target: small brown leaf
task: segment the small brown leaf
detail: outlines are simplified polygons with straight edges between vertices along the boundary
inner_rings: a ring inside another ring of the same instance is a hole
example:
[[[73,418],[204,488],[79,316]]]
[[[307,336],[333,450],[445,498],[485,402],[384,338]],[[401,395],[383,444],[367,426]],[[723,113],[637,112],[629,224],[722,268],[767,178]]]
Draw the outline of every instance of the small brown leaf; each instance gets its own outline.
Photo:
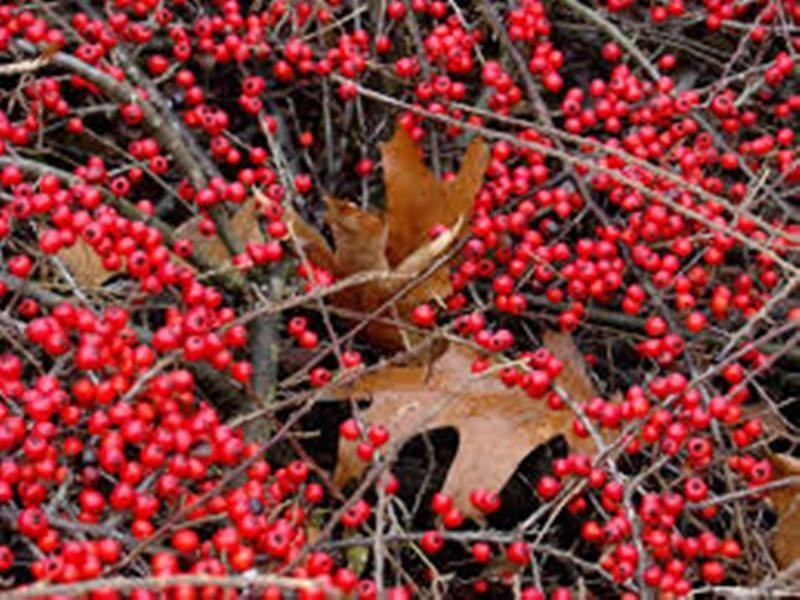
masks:
[[[451,344],[448,350],[436,360],[432,366],[392,366],[364,376],[354,384],[339,391],[347,397],[371,397],[372,403],[363,416],[368,423],[381,423],[387,427],[395,444],[402,444],[418,433],[444,427],[454,427],[459,433],[458,449],[443,487],[443,492],[452,495],[456,506],[469,516],[478,516],[477,510],[469,502],[470,491],[480,487],[498,491],[504,486],[518,465],[533,449],[559,435],[564,435],[573,451],[591,452],[595,449],[592,441],[577,436],[572,430],[573,414],[567,410],[556,411],[549,408],[544,400],[531,398],[518,387],[509,388],[491,374],[479,377],[471,376],[471,365],[477,354],[462,345]],[[366,466],[354,454],[355,443],[341,440],[334,480],[340,486],[361,474]],[[595,395],[594,389],[585,390],[582,383],[573,390],[574,379],[569,374],[566,379],[559,379],[559,383],[579,402]]]
[[[64,264],[81,287],[93,288],[102,286],[114,273],[105,269],[102,259],[98,253],[86,242],[79,237],[72,246],[63,248],[56,254]]]
[[[231,258],[227,248],[218,235],[207,236],[200,234],[199,225],[204,219],[204,215],[196,215],[179,226],[175,231],[175,238],[186,238],[192,241],[195,251],[201,253],[212,263],[222,266]],[[230,229],[236,239],[240,242],[243,248],[248,242],[258,242],[263,241],[263,235],[259,225],[257,211],[257,203],[255,197],[251,197],[242,204],[236,213],[229,220]]]
[[[99,287],[115,273],[104,269],[101,257],[83,240],[79,238],[73,246],[60,250],[58,255],[81,286]],[[204,217],[197,215],[186,221],[175,230],[175,238],[186,238],[192,241],[196,252],[201,253],[213,264],[223,266],[230,258],[230,254],[218,236],[205,236],[200,233],[199,226]],[[263,236],[257,218],[257,202],[254,197],[247,200],[230,220],[231,231],[243,246],[252,241],[263,241]]]
[[[782,568],[786,568],[800,558],[800,484],[794,484],[772,490],[767,494],[778,516],[773,542],[773,553],[778,564]],[[784,454],[771,454],[769,459],[773,467],[774,480],[800,476],[800,459]]]

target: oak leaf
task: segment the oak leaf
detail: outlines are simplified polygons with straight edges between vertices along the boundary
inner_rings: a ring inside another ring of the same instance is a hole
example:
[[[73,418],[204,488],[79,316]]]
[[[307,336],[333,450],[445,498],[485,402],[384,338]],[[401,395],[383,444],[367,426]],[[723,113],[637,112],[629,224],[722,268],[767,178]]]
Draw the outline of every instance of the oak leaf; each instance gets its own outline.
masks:
[[[331,297],[332,304],[359,313],[370,314],[392,298],[399,318],[406,321],[417,304],[436,298],[444,298],[452,292],[447,265],[443,265],[422,281],[399,295],[404,286],[429,267],[448,250],[463,232],[476,195],[482,183],[489,158],[488,149],[481,138],[475,138],[467,148],[458,175],[447,181],[440,180],[424,164],[417,148],[406,131],[398,126],[392,139],[380,145],[386,194],[385,211],[380,214],[366,210],[347,200],[327,197],[325,220],[331,231],[334,248],[312,227],[293,211],[288,211],[287,219],[302,250],[311,262],[330,271],[339,279],[365,272],[386,273],[385,277],[350,287]],[[364,336],[375,345],[389,349],[399,349],[404,345],[401,331],[396,325],[373,321],[365,329]],[[445,233],[431,240],[430,231],[437,226],[447,228]],[[395,313],[388,311],[377,316],[393,318]]]
[[[394,444],[401,445],[418,433],[445,427],[454,427],[459,435],[458,447],[442,489],[466,515],[476,518],[479,514],[469,501],[470,492],[477,487],[498,491],[506,484],[521,461],[538,446],[562,434],[574,452],[592,453],[596,448],[591,440],[576,436],[572,427],[574,416],[568,409],[552,410],[543,399],[533,399],[518,387],[508,388],[494,374],[470,375],[472,362],[478,356],[472,349],[454,343],[430,366],[392,366],[365,375],[338,393],[351,398],[369,398],[373,402],[362,414],[368,424],[383,424],[388,430]],[[565,367],[557,382],[575,402],[587,402],[596,392],[585,370],[583,359],[568,334],[548,333],[545,337],[545,346],[564,363]],[[341,439],[334,481],[341,486],[364,473],[365,465],[355,454],[356,443]]]
[[[800,558],[800,482],[769,491],[768,496],[778,516],[772,547],[774,556],[780,568],[786,568]],[[800,459],[784,454],[773,454],[768,456],[773,468],[773,477],[775,481],[786,478],[800,476]]]

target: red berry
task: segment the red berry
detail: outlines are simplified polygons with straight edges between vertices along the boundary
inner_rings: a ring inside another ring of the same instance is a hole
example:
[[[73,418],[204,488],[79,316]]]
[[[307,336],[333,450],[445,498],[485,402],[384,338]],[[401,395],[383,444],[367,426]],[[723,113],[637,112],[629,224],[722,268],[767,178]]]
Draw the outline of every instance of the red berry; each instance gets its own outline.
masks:
[[[188,554],[193,553],[198,547],[200,543],[200,540],[196,532],[190,529],[181,529],[172,535],[171,542],[172,546],[181,553]]]
[[[382,446],[389,440],[390,434],[389,430],[383,425],[378,424],[376,425],[370,425],[367,434],[370,441],[376,448]]]
[[[482,563],[487,563],[491,558],[492,554],[491,547],[487,544],[482,542],[478,542],[473,544],[471,549],[473,556],[477,562]]]
[[[353,441],[357,440],[361,434],[361,427],[355,419],[351,418],[342,422],[339,427],[339,432],[342,437],[348,440]]]
[[[725,578],[725,569],[723,565],[716,561],[710,561],[702,564],[701,573],[704,580],[712,584],[719,584],[723,582]]]
[[[432,555],[437,553],[444,547],[444,540],[438,532],[434,531],[426,531],[420,540],[420,545],[425,553]]]
[[[525,565],[529,563],[531,551],[527,543],[520,541],[515,541],[509,545],[506,551],[506,555],[509,561],[517,565]]]
[[[537,484],[537,493],[545,500],[549,500],[555,497],[561,489],[561,485],[557,479],[551,476],[543,476]]]
[[[412,320],[418,327],[429,327],[434,324],[436,317],[435,311],[428,304],[423,304],[416,306],[412,312]]]

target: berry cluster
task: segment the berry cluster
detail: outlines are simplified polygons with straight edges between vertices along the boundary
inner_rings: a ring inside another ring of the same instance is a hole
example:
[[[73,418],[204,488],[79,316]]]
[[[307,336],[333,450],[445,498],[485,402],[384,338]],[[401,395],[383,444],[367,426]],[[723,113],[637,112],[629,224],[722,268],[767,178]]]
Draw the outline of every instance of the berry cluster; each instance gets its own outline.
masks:
[[[578,575],[599,595],[686,594],[766,576],[766,560],[744,561],[743,525],[765,527],[761,517],[719,500],[727,494],[752,507],[773,477],[766,444],[776,384],[760,377],[793,349],[800,309],[794,300],[800,230],[791,202],[800,178],[796,133],[800,4],[794,1],[607,0],[598,9],[570,0],[561,8],[539,1],[461,3],[427,0],[375,3],[112,0],[102,12],[83,2],[64,2],[64,9],[13,2],[0,4],[0,71],[10,83],[0,100],[0,330],[7,343],[0,362],[0,571],[14,585],[84,582],[106,576],[214,575],[218,584],[170,586],[169,596],[182,599],[225,597],[224,577],[257,571],[286,578],[259,588],[265,598],[279,598],[287,585],[309,600],[335,592],[365,600],[425,595],[427,585],[452,595],[518,592],[521,598],[569,598]],[[391,462],[400,451],[384,423],[365,423],[358,410],[332,427],[373,470],[352,497],[333,484],[325,457],[334,452],[300,426],[332,385],[376,364],[374,351],[346,334],[323,303],[335,276],[301,251],[289,213],[310,210],[327,191],[371,202],[382,195],[376,145],[396,120],[449,181],[468,133],[486,136],[492,156],[450,273],[453,295],[420,303],[410,315],[416,332],[446,329],[481,351],[468,376],[495,377],[553,411],[573,411],[572,433],[602,447],[596,456],[561,451],[540,471],[526,473],[525,502],[508,501],[504,490],[474,489],[468,498],[477,520],[440,490],[420,490]],[[533,341],[540,317],[579,338],[606,384],[590,402],[576,403],[554,384],[566,365]],[[110,587],[90,592],[98,600],[124,597]],[[144,585],[130,594],[139,600],[160,597]],[[374,552],[367,562],[348,548]]]

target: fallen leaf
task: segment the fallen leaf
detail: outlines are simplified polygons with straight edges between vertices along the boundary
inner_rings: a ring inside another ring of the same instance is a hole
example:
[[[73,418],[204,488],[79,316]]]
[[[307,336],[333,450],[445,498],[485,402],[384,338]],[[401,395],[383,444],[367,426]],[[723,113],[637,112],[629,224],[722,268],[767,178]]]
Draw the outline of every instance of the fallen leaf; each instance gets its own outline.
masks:
[[[469,213],[482,182],[489,158],[488,150],[481,137],[474,138],[466,150],[458,175],[452,180],[446,182],[438,179],[422,162],[418,149],[408,134],[402,127],[398,127],[391,140],[381,145],[382,162],[386,192],[386,209],[389,231],[386,254],[391,266],[395,267],[417,248],[424,244],[432,227],[438,225],[453,226],[459,218]]]
[[[589,400],[598,394],[586,370],[586,363],[583,355],[575,344],[571,335],[560,331],[550,330],[545,330],[542,336],[543,345],[562,362],[563,368],[556,382],[567,391],[575,399]]]
[[[361,272],[385,272],[387,276],[348,289],[331,297],[331,304],[368,315],[399,293],[411,280],[429,267],[450,248],[462,233],[488,164],[488,151],[482,139],[475,137],[465,153],[459,173],[449,181],[439,180],[423,163],[418,149],[404,129],[398,126],[392,139],[381,145],[382,160],[386,193],[385,212],[377,215],[345,200],[326,198],[326,223],[330,227],[335,247],[331,249],[323,237],[297,214],[290,210],[287,219],[303,251],[311,262],[328,269],[339,279]],[[444,265],[398,297],[394,304],[400,319],[407,320],[416,305],[436,298],[445,298],[451,291],[448,266]],[[375,345],[389,349],[403,348],[403,337],[398,326],[373,321],[365,328],[364,336]],[[433,226],[444,226],[448,230],[433,240],[429,237]],[[394,317],[393,313],[387,312],[379,316]]]
[[[80,285],[92,287],[99,287],[116,273],[105,269],[101,258],[93,248],[83,240],[79,238],[73,246],[60,250],[58,256],[65,264]],[[197,214],[176,228],[174,237],[192,240],[195,252],[203,254],[211,264],[223,266],[230,258],[230,254],[218,235],[207,236],[200,234],[199,225],[205,216]],[[231,231],[243,246],[252,241],[263,241],[263,236],[258,221],[257,212],[257,201],[255,197],[250,197],[229,220]],[[182,259],[173,257],[178,261],[184,263]]]
[[[782,568],[786,568],[800,558],[800,483],[768,491],[768,496],[778,516],[773,541],[773,553],[778,564]],[[800,476],[800,459],[784,454],[773,454],[768,456],[773,468],[773,479],[778,480],[790,477]]]
[[[332,272],[334,268],[334,254],[324,237],[313,227],[306,222],[290,205],[285,211],[284,219],[293,235],[294,241],[301,249],[303,258],[324,269]]]
[[[496,491],[501,490],[522,460],[538,446],[562,434],[573,451],[592,453],[596,448],[591,440],[578,437],[572,430],[574,416],[568,409],[552,410],[543,399],[532,399],[518,387],[508,388],[493,374],[471,375],[471,364],[478,354],[463,345],[453,344],[430,366],[392,366],[366,375],[339,392],[350,398],[369,398],[373,403],[362,413],[367,424],[380,423],[388,428],[393,443],[401,445],[416,434],[444,427],[454,427],[459,435],[458,448],[443,486],[443,492],[452,496],[456,506],[469,516],[475,517],[479,514],[469,501],[470,491],[480,487]],[[556,382],[577,402],[586,402],[596,394],[583,366],[583,361],[568,334],[553,333],[547,335],[548,348],[565,363],[565,370]],[[363,473],[366,464],[355,455],[355,443],[341,439],[334,480],[340,487]],[[565,359],[574,360],[576,354],[580,359],[570,365]]]
[[[345,277],[359,272],[372,270],[379,271],[387,271],[390,267],[385,255],[388,230],[382,217],[367,211],[348,201],[327,197],[326,202],[326,219],[335,241],[334,260],[335,274],[339,277]]]
[[[81,287],[93,288],[102,286],[104,282],[114,275],[116,271],[109,271],[105,269],[102,259],[95,249],[79,237],[72,246],[62,248],[57,255]]]
[[[182,223],[175,231],[175,238],[187,238],[192,241],[195,253],[202,253],[211,264],[223,265],[232,257],[218,235],[207,236],[200,233],[199,224],[205,219],[204,215],[197,215]],[[263,235],[258,221],[256,196],[251,196],[241,205],[237,211],[229,220],[229,226],[234,237],[240,241],[242,247],[251,242],[263,241]]]

